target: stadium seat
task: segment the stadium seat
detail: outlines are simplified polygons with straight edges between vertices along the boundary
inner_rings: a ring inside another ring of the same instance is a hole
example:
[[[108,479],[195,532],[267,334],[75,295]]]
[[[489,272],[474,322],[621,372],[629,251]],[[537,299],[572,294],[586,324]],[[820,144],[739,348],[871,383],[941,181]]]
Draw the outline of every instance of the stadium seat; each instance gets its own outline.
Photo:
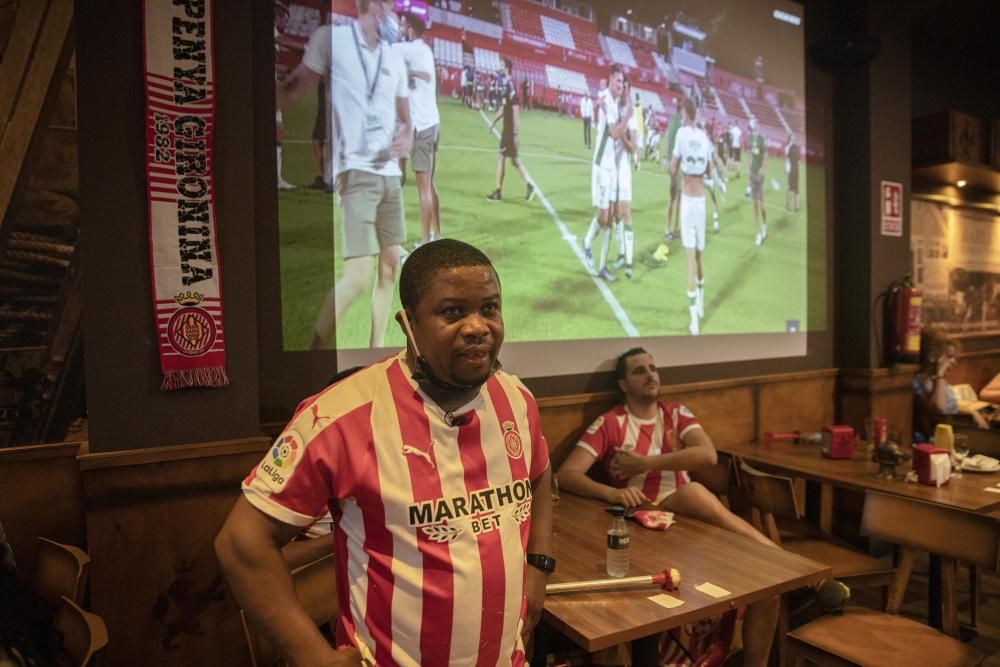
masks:
[[[551,44],[572,50],[576,50],[576,46],[569,25],[565,22],[545,15],[541,15],[541,24],[546,41]]]
[[[502,68],[502,62],[499,53],[491,50],[480,47],[474,47],[475,68],[479,71],[497,72]]]
[[[546,65],[545,70],[549,87],[563,91],[581,95],[590,93],[586,78],[581,72],[567,69],[551,65]]]
[[[612,37],[601,34],[600,39],[604,47],[604,52],[607,58],[614,62],[619,63],[631,68],[638,67],[630,46],[627,43]]]

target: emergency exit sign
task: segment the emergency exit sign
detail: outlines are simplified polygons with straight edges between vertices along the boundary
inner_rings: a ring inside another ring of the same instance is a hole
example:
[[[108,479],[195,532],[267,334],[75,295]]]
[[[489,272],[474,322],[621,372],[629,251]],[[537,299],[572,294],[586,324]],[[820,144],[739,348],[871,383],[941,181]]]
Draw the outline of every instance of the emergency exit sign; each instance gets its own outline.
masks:
[[[885,236],[902,237],[903,190],[901,182],[881,181],[881,233]]]

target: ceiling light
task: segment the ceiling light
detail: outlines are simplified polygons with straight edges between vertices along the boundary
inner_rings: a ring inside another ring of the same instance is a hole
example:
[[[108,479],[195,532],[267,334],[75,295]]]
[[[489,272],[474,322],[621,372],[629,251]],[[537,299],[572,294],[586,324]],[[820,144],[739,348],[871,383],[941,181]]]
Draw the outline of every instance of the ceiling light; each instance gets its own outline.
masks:
[[[967,185],[967,181],[963,179],[961,179],[956,182],[956,186],[959,188],[963,188]]]

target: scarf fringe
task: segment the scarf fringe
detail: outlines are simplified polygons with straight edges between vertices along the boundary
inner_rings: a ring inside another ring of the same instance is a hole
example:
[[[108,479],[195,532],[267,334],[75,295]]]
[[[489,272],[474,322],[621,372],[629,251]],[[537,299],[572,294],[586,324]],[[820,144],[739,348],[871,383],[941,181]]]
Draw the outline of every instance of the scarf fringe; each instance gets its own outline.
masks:
[[[166,372],[161,387],[161,391],[168,391],[196,387],[211,387],[218,388],[230,385],[230,380],[224,367],[217,366],[185,370],[175,370]]]

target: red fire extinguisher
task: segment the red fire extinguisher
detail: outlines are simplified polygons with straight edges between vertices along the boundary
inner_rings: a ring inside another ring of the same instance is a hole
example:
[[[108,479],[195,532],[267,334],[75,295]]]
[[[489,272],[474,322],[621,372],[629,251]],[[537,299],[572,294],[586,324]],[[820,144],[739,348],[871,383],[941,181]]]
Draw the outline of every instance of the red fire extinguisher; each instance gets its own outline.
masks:
[[[889,287],[888,313],[891,324],[890,350],[893,360],[897,362],[919,362],[921,330],[922,291],[913,286],[908,277]]]

